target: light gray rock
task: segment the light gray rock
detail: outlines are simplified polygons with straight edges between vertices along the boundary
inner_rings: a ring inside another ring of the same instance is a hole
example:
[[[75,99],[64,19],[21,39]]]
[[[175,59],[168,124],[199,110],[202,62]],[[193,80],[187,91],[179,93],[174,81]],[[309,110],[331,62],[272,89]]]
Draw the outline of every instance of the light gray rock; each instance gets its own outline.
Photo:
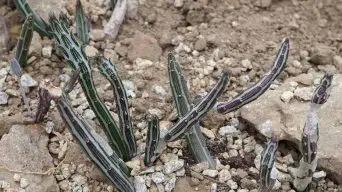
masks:
[[[136,191],[137,192],[147,192],[147,188],[145,184],[145,179],[141,176],[135,176],[134,179],[134,187]]]
[[[24,87],[36,87],[38,84],[38,82],[33,79],[29,74],[23,74],[21,77],[21,85]]]
[[[1,170],[0,173],[0,180],[8,181],[12,188],[19,189],[20,186],[25,187],[25,192],[49,191],[54,192],[58,192],[59,188],[53,175],[47,175],[25,174],[25,172],[34,172],[43,173],[54,167],[53,160],[48,151],[47,146],[49,139],[44,129],[37,125],[28,126],[18,125],[13,125],[10,130],[9,133],[4,135],[0,141],[0,163],[0,167],[5,167],[11,170],[20,171],[21,178],[19,183],[13,179],[13,173]]]
[[[334,56],[333,60],[334,64],[339,71],[342,72],[342,57],[338,55]]]
[[[203,171],[202,174],[213,178],[217,176],[218,175],[218,171],[217,170],[207,169]]]
[[[166,192],[170,192],[175,188],[176,182],[176,177],[171,178],[170,181],[169,179],[165,185],[165,190]]]
[[[215,139],[215,135],[213,131],[209,129],[202,127],[201,126],[201,130],[204,135],[205,136],[210,139]]]
[[[50,11],[51,12],[56,14],[54,15],[59,15],[61,11],[63,6],[63,2],[59,0],[46,0],[42,1],[38,0],[27,0],[30,5],[36,12],[38,14],[46,21],[48,21]]]
[[[163,183],[165,180],[165,175],[161,172],[157,172],[153,173],[151,177],[154,183],[159,184],[159,183]]]
[[[170,161],[165,163],[163,171],[165,174],[169,174],[180,169],[184,166],[184,160],[172,160]]]
[[[288,103],[294,96],[293,92],[291,91],[284,91],[286,92],[282,93],[281,98],[282,101],[286,103]]]
[[[154,85],[153,88],[152,88],[155,93],[161,96],[165,96],[167,93],[163,87],[158,85]]]
[[[86,46],[84,50],[86,55],[89,57],[94,57],[98,54],[98,50],[94,47],[89,45],[87,46]]]
[[[280,140],[287,140],[295,143],[299,146],[302,132],[306,118],[310,103],[311,102],[304,102],[296,101],[286,104],[280,101],[280,95],[286,90],[288,90],[290,85],[287,83],[292,80],[290,79],[276,90],[269,90],[263,95],[255,101],[241,108],[241,118],[251,124],[262,134],[269,137],[273,134],[279,137]],[[332,90],[331,94],[327,102],[318,110],[320,139],[318,142],[318,167],[319,167],[326,171],[329,176],[339,183],[342,183],[342,155],[340,152],[342,149],[340,142],[342,139],[342,114],[342,101],[340,98],[342,94],[342,75],[340,74],[334,75]]]
[[[174,6],[177,8],[179,8],[183,7],[184,3],[184,0],[175,0],[174,2]]]
[[[9,96],[4,92],[0,91],[0,105],[2,105],[7,104]]]
[[[313,173],[313,180],[318,180],[322,179],[326,177],[326,172],[324,171],[321,171]]]
[[[219,174],[218,178],[220,183],[223,183],[229,180],[230,178],[231,180],[231,175],[229,171],[230,170],[224,169],[222,169],[219,173]]]
[[[238,188],[238,184],[234,181],[232,180],[228,180],[227,185],[232,189],[237,189]]]
[[[50,58],[52,53],[52,46],[46,46],[48,47],[43,47],[42,49],[42,53],[43,57]]]
[[[299,100],[306,101],[310,101],[312,96],[315,89],[314,87],[297,87],[299,88],[295,89],[294,93],[294,97]]]
[[[105,34],[103,30],[101,29],[93,29],[90,34],[90,38],[95,41],[100,41],[104,40],[105,36]]]
[[[222,126],[219,130],[219,133],[221,136],[230,135],[234,136],[240,133],[239,132],[234,126],[230,126],[228,125],[223,127]]]
[[[125,90],[127,94],[127,97],[130,97],[135,98],[136,94],[135,93],[136,88],[133,82],[129,80],[122,80],[122,82],[124,86]]]

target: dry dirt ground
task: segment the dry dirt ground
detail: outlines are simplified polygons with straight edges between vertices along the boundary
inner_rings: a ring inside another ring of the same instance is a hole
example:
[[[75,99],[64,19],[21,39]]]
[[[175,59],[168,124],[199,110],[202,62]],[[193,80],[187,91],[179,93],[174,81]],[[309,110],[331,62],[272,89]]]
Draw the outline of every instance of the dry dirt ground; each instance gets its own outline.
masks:
[[[231,75],[229,85],[220,100],[227,100],[247,87],[250,82],[254,82],[270,68],[280,42],[285,37],[290,38],[290,52],[286,69],[277,80],[280,82],[289,77],[312,71],[324,71],[336,73],[342,73],[342,66],[335,65],[333,60],[326,60],[326,54],[341,55],[342,51],[342,0],[336,0],[183,0],[140,0],[137,16],[125,20],[115,41],[103,40],[97,42],[93,41],[89,44],[94,47],[101,53],[106,52],[116,64],[122,78],[132,81],[136,87],[135,97],[130,99],[130,103],[133,109],[132,114],[134,121],[142,121],[149,109],[163,109],[160,115],[162,120],[173,120],[174,116],[171,96],[168,79],[166,57],[169,52],[175,52],[184,73],[189,82],[192,94],[209,90],[217,79],[221,71],[225,69],[229,70]],[[48,78],[51,84],[58,87],[61,82],[59,75],[68,72],[64,63],[55,54],[55,49],[51,58],[47,59],[34,52],[31,54],[37,59],[25,70],[38,82]],[[210,114],[201,122],[206,127],[215,131],[226,124],[233,115],[229,114],[225,115]],[[19,97],[10,96],[6,105],[0,105],[0,111],[7,111],[8,116],[14,116],[19,113],[26,112]],[[19,27],[11,22],[9,29],[11,41],[9,50],[13,50],[13,46],[19,32]],[[92,17],[92,29],[102,29],[102,19],[109,16],[105,14],[96,19]],[[146,68],[137,66],[137,57],[152,60],[153,66]],[[105,101],[113,101],[112,92],[105,88],[98,90]],[[93,72],[97,87],[108,83],[98,72]],[[9,76],[6,81],[12,89],[19,90],[14,77]],[[309,61],[304,59],[317,50],[324,56]],[[209,145],[214,156],[219,156],[220,151],[218,146],[219,142]],[[21,14],[9,12],[7,8],[1,7],[2,11],[12,20]],[[36,104],[36,87],[27,94],[33,105]],[[9,128],[11,123],[7,117],[0,119],[0,126]],[[152,91],[156,85],[163,87],[167,93],[163,95]],[[186,183],[185,179],[181,179],[174,191],[191,191],[182,187],[181,183]],[[84,0],[84,5],[88,13],[92,12],[92,3]],[[207,63],[202,61],[211,60],[217,61],[213,68],[206,69]],[[73,3],[66,3],[66,11],[73,16]],[[4,53],[0,57],[5,62],[11,57],[11,53]],[[55,44],[45,39],[41,44],[46,46]],[[248,59],[252,67],[245,67],[242,61]],[[198,185],[197,189],[209,190]],[[13,122],[20,122],[20,120],[13,118]],[[191,183],[183,185],[191,188]],[[64,126],[61,121],[57,126]],[[176,6],[176,2],[184,3]],[[296,61],[300,61],[300,68]]]

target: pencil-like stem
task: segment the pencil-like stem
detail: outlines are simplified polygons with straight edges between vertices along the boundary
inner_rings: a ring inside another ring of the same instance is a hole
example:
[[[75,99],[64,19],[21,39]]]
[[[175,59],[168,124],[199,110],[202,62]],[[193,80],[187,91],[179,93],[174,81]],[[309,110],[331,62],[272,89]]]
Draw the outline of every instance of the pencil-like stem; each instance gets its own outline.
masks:
[[[193,103],[190,99],[190,94],[186,85],[186,80],[181,72],[180,67],[175,58],[172,54],[168,54],[168,70],[170,85],[172,92],[174,103],[177,110],[178,116],[180,118],[187,114],[193,107]],[[209,150],[208,150],[202,133],[200,128],[199,121],[192,126],[187,133],[185,133],[188,143],[189,148],[197,163],[204,162],[208,162],[210,168],[215,170],[215,161],[211,156]]]
[[[282,42],[273,64],[273,66],[269,72],[267,73],[251,87],[239,94],[230,101],[229,102],[219,103],[217,106],[217,111],[220,113],[226,113],[234,111],[251,102],[255,100],[261,96],[270,86],[273,81],[277,78],[280,73],[284,70],[288,56],[289,50],[289,39],[285,38]]]

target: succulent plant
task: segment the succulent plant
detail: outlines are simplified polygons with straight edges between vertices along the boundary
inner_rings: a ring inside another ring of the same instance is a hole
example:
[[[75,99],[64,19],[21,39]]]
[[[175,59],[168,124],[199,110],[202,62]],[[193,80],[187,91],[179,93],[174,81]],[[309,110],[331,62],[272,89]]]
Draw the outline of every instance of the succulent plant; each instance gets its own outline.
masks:
[[[194,108],[195,103],[191,100],[186,81],[180,70],[180,66],[176,61],[174,56],[171,54],[169,54],[168,59],[168,70],[170,82],[174,103],[176,107],[179,118],[183,117],[190,111]],[[215,162],[211,156],[206,146],[205,140],[200,128],[199,122],[197,120],[192,126],[188,126],[188,130],[184,129],[181,133],[185,133],[188,143],[189,148],[191,152],[195,159],[198,163],[203,162],[208,162],[210,168],[215,170]],[[227,82],[227,74],[224,74],[223,79],[218,89],[217,90],[217,94],[221,94]],[[171,129],[167,135],[166,134],[166,139],[172,140],[171,134],[174,132]],[[211,99],[215,99],[218,97],[216,96]],[[216,103],[212,100],[211,103]]]
[[[251,102],[255,100],[261,96],[270,86],[273,81],[278,77],[280,73],[284,70],[288,56],[289,50],[289,39],[285,38],[282,42],[279,49],[275,59],[272,67],[268,73],[267,73],[259,80],[256,83],[246,90],[242,92],[232,99],[231,101],[227,102],[219,103],[217,106],[217,111],[220,113],[226,113],[234,111]]]
[[[76,31],[77,37],[81,40],[83,44],[87,44],[89,41],[89,34],[90,28],[89,21],[84,12],[83,7],[80,0],[77,0],[76,7],[75,19],[76,21]]]
[[[119,156],[125,160],[131,159],[132,154],[126,151],[130,151],[128,145],[123,138],[121,132],[119,128],[116,124],[113,118],[110,114],[108,109],[102,102],[95,88],[93,80],[91,68],[87,57],[85,53],[81,44],[77,42],[72,33],[68,29],[65,23],[58,19],[52,14],[49,19],[52,34],[56,39],[65,59],[66,59],[70,67],[74,70],[79,72],[79,81],[89,103],[91,109],[93,110],[101,125],[104,129],[109,141],[111,146]]]
[[[312,176],[316,169],[317,165],[317,145],[319,137],[319,120],[317,114],[317,110],[326,102],[329,97],[331,89],[331,85],[333,77],[333,75],[325,74],[322,78],[319,85],[316,89],[313,95],[311,102],[310,107],[304,127],[302,135],[301,146],[301,150],[303,156],[299,163],[299,167],[294,171],[295,178],[293,183],[295,188],[299,191],[304,191],[311,182],[312,180]]]
[[[33,34],[33,17],[30,13],[26,18],[26,19],[23,25],[22,24],[21,34],[17,44],[16,49],[15,57],[21,67],[25,67],[27,63],[28,55],[29,48],[32,40]]]
[[[276,153],[278,145],[278,142],[276,138],[270,138],[267,143],[265,148],[264,149],[261,154],[260,166],[259,170],[260,180],[260,185],[259,192],[266,192],[271,191],[276,181],[277,173],[277,171],[275,167],[274,168],[274,164],[276,157]]]
[[[37,14],[35,12],[30,6],[27,1],[28,0],[14,0],[16,7],[24,16],[26,18],[31,15],[33,22],[32,26],[34,31],[36,31],[42,37],[46,36],[47,37],[51,39],[53,37],[50,31],[50,28],[48,24]]]
[[[119,190],[128,191],[132,190],[130,186],[124,187],[128,181],[121,173],[128,170],[122,162],[129,160],[136,154],[136,145],[133,133],[131,118],[129,112],[127,97],[124,87],[117,73],[115,66],[110,60],[99,56],[93,59],[89,59],[85,54],[82,45],[77,41],[69,30],[68,25],[63,15],[58,19],[51,13],[49,20],[51,32],[56,40],[63,55],[70,67],[74,70],[73,75],[69,83],[65,86],[63,96],[57,99],[51,96],[51,98],[56,100],[59,112],[78,142],[94,162]],[[173,141],[179,138],[188,132],[213,106],[225,87],[227,82],[227,73],[223,73],[222,77],[210,92],[194,106],[187,104],[187,108],[178,107],[182,111],[179,121],[172,126],[163,138],[159,138],[159,129],[158,120],[154,116],[148,120],[149,127],[146,147],[145,162],[148,166],[160,155],[163,149],[160,144],[169,141]],[[108,139],[108,143],[114,155],[110,156],[109,160],[113,160],[112,164],[105,159],[109,157],[101,150],[101,146],[96,145],[99,139],[89,132],[89,127],[80,116],[76,114],[68,103],[67,99],[67,95],[73,88],[77,81],[79,82],[90,106],[104,130]],[[117,126],[107,107],[103,104],[95,88],[92,75],[91,64],[97,66],[100,72],[112,85],[115,97],[115,101],[119,119],[119,126]],[[171,87],[174,91],[175,101],[178,101],[188,96],[180,93],[188,90],[184,88],[176,89],[184,80],[177,79],[181,76],[178,64],[176,64],[172,55],[169,55],[169,64],[170,78],[172,82]],[[206,148],[202,149],[205,145],[198,126],[195,131],[188,133],[197,139],[192,146],[197,153],[195,156],[200,156],[199,160],[212,160]],[[37,119],[41,119],[47,111],[49,98],[45,94],[46,98],[40,97],[40,102],[37,114]],[[120,167],[125,171],[119,171],[114,168],[115,164]],[[114,172],[117,172],[117,176],[113,176]],[[43,89],[39,92],[44,93]]]

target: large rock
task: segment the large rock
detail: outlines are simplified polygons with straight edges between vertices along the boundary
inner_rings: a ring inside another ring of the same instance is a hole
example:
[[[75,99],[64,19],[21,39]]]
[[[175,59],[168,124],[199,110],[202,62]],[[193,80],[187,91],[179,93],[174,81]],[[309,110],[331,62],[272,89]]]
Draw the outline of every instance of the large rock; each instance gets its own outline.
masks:
[[[0,180],[6,181],[14,191],[19,191],[20,184],[13,179],[14,173],[7,170],[17,171],[21,178],[26,180],[28,184],[25,188],[25,192],[35,192],[39,191],[44,192],[58,192],[59,190],[57,183],[53,175],[41,174],[35,174],[32,172],[39,173],[43,173],[54,167],[52,158],[50,155],[47,147],[49,139],[44,129],[37,125],[28,126],[18,125],[13,125],[10,130],[9,133],[4,135],[0,141],[0,168]]]
[[[265,94],[255,101],[241,108],[241,118],[250,123],[262,134],[269,137],[273,134],[277,135],[282,140],[286,140],[294,142],[299,146],[302,132],[306,118],[307,113],[309,108],[310,102],[301,102],[294,99],[286,104],[281,101],[280,97],[283,92],[290,90],[289,80],[286,82],[276,90],[268,90]],[[327,102],[319,109],[318,114],[320,121],[319,127],[320,139],[318,143],[318,155],[319,157],[318,166],[324,169],[334,179],[341,184],[342,182],[342,147],[341,143],[342,137],[342,102],[341,98],[342,92],[342,74],[334,75],[333,85],[331,95]]]
[[[133,61],[138,58],[147,59],[153,61],[157,61],[161,55],[162,54],[162,50],[158,43],[158,42],[154,37],[137,31],[131,41],[131,43],[128,49],[128,58],[132,61]]]
[[[15,114],[17,115],[9,116],[0,116],[0,139],[4,134],[8,133],[11,127],[16,124],[25,124],[23,123],[28,122],[31,120],[27,117],[25,117],[21,114]]]
[[[43,0],[45,1],[37,0],[27,0],[29,4],[36,12],[38,14],[46,21],[48,21],[49,12],[54,13],[58,16],[62,9],[62,1],[58,0]]]

